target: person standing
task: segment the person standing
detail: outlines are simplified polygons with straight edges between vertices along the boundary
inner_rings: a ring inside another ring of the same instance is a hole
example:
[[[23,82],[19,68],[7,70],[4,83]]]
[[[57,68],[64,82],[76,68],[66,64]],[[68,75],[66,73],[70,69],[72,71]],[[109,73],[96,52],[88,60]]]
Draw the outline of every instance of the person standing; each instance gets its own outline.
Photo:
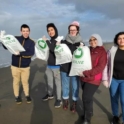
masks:
[[[116,34],[114,40],[114,44],[116,45],[112,46],[112,47],[108,52],[108,61],[106,66],[103,72],[103,76],[102,81],[103,79],[103,83],[107,88],[109,87],[111,102],[111,106],[112,110],[113,118],[111,123],[114,124],[120,124],[119,113],[119,96],[120,98],[120,102],[122,113],[122,119],[123,123],[121,124],[124,124],[124,56],[123,58],[124,52],[124,32],[120,32]]]
[[[79,90],[79,76],[69,76],[69,74],[71,67],[71,61],[70,63],[66,63],[61,65],[60,67],[61,75],[62,85],[62,89],[63,105],[63,109],[66,110],[68,109],[69,101],[70,84],[71,82],[72,86],[72,99],[73,101],[71,106],[70,109],[72,112],[76,112],[76,107],[78,98]],[[65,40],[61,43],[65,43],[68,46],[71,51],[72,55],[73,53],[77,48],[78,47],[79,47],[82,42],[83,44],[83,41],[79,33],[80,29],[79,22],[75,21],[71,23],[68,27],[68,33],[65,38]]]
[[[62,103],[61,98],[61,85],[60,70],[60,66],[58,65],[56,65],[56,60],[54,52],[55,46],[56,48],[56,43],[57,43],[56,39],[58,36],[58,31],[56,27],[53,23],[49,23],[48,25],[47,23],[47,29],[48,35],[49,35],[51,39],[50,40],[46,40],[46,42],[49,48],[49,57],[47,63],[47,68],[45,73],[46,73],[48,87],[47,90],[47,94],[41,99],[44,101],[48,101],[46,100],[52,99],[54,98],[53,91],[54,91],[53,88],[53,84],[55,80],[56,90],[57,98],[55,102],[55,108],[60,108]]]
[[[92,69],[90,70],[86,70],[80,73],[81,78],[79,79],[81,79],[81,83],[83,92],[82,94],[83,108],[83,123],[81,124],[90,124],[91,122],[91,118],[93,115],[93,98],[94,94],[98,88],[101,83],[102,77],[102,73],[104,69],[107,62],[107,54],[103,46],[101,45],[103,45],[101,37],[97,34],[93,34],[93,36],[92,34],[89,40],[90,48],[91,59],[92,65]]]
[[[17,50],[16,54],[13,54],[12,56],[12,60],[11,69],[13,80],[13,87],[15,98],[15,100],[17,104],[21,104],[22,102],[21,96],[19,96],[20,80],[22,83],[23,89],[26,97],[27,103],[31,103],[31,98],[29,94],[29,82],[28,82],[30,74],[30,68],[31,58],[34,54],[34,47],[35,43],[32,39],[31,40],[29,36],[30,32],[30,28],[27,24],[23,24],[20,29],[21,35],[22,36],[15,36],[15,37],[20,43],[24,48],[26,50],[23,52],[18,52]],[[5,46],[4,48],[6,49]]]

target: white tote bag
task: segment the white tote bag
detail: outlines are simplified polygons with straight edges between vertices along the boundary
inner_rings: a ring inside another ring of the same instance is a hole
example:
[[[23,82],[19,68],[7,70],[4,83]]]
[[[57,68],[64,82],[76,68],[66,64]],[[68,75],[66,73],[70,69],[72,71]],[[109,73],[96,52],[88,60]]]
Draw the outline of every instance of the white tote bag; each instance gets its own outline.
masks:
[[[71,62],[72,60],[72,55],[70,50],[66,44],[61,44],[56,46],[54,51],[56,58],[56,65],[58,65]]]
[[[91,59],[90,52],[89,48],[86,46],[81,46],[83,47],[79,47],[74,51],[72,61],[71,69],[69,75],[70,76],[76,76],[77,75],[78,76],[80,72],[82,72],[86,70],[90,70],[92,67]]]
[[[13,54],[16,54],[16,52],[21,52],[25,51],[25,50],[18,40],[12,35],[2,35],[4,36],[0,37],[0,39],[3,44],[9,51],[10,52]]]
[[[45,61],[47,61],[49,56],[49,48],[46,42],[47,41],[45,41],[41,38],[39,39],[38,39],[35,45],[35,53],[36,57]]]

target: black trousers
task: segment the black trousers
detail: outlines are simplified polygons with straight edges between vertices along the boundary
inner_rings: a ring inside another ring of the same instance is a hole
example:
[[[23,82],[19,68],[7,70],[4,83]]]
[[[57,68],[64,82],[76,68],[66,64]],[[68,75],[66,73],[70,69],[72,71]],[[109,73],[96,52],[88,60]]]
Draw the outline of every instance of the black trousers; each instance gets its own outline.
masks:
[[[91,118],[93,114],[93,96],[96,91],[97,90],[99,86],[97,85],[92,84],[85,82],[81,82],[83,92],[82,95],[83,106],[84,116],[85,119],[90,122]]]

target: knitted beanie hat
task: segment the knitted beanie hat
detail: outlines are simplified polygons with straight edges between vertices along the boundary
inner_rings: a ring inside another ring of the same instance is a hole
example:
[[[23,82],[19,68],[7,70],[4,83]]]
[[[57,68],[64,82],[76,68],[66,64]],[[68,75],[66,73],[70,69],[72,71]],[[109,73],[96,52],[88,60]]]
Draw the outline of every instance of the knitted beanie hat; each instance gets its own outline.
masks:
[[[78,21],[73,21],[70,25],[78,26],[79,28],[80,25]]]

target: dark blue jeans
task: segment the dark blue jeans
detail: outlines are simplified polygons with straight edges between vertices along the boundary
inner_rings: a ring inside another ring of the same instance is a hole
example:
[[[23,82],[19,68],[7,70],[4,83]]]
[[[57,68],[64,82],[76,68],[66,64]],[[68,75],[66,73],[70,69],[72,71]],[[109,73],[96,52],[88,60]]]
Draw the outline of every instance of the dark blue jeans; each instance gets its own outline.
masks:
[[[112,110],[112,114],[115,116],[119,116],[119,96],[120,98],[121,105],[122,111],[122,115],[123,121],[124,123],[124,80],[118,80],[113,78],[111,83],[110,90],[111,104]]]

